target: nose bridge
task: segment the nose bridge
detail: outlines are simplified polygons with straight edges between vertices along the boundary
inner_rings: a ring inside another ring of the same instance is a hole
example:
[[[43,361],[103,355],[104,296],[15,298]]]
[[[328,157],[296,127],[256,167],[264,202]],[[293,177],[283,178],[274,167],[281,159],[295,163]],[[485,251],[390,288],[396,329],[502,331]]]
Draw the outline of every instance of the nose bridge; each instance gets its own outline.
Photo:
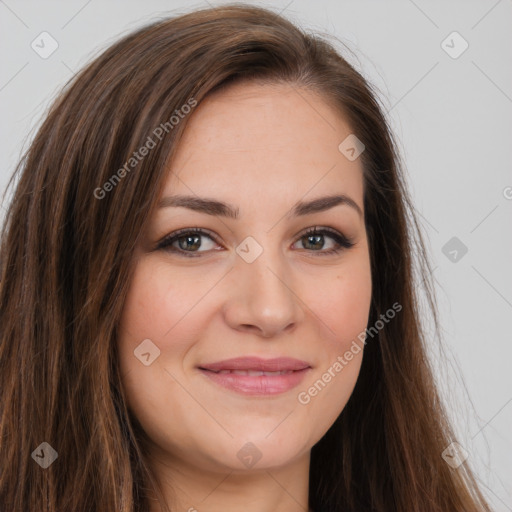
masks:
[[[257,329],[265,336],[271,336],[298,323],[300,314],[300,306],[293,289],[292,275],[279,246],[271,244],[271,237],[266,237],[264,243],[260,244],[254,239],[247,238],[237,248],[237,255],[234,266],[233,275],[236,290],[228,304],[227,311],[227,319],[234,328],[245,328]]]

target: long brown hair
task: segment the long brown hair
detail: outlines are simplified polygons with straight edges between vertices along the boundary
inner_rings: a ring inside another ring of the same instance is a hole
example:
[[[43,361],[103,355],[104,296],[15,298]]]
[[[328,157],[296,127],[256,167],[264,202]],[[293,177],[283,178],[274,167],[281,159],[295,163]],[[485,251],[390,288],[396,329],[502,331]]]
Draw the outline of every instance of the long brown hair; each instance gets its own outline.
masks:
[[[358,382],[348,404],[327,433],[311,450],[309,503],[314,511],[475,512],[489,509],[466,462],[453,470],[440,455],[454,439],[427,360],[416,289],[423,283],[436,320],[429,264],[399,163],[396,147],[374,90],[325,38],[308,34],[285,19],[265,9],[237,4],[202,10],[151,24],[121,39],[84,68],[61,92],[10,182],[17,181],[1,235],[0,264],[0,511],[147,512],[149,491],[161,496],[146,459],[142,432],[126,407],[117,361],[116,340],[118,324],[133,268],[134,247],[152,212],[189,116],[179,114],[179,122],[169,120],[225,85],[242,80],[281,83],[318,92],[346,118],[354,133],[364,144],[365,219],[370,249],[373,294],[369,322],[372,326],[395,301],[404,306],[399,315],[367,343]],[[59,453],[56,461],[44,470],[30,456],[45,441]],[[130,160],[160,125],[165,134],[142,160]],[[413,273],[415,253],[421,266],[419,277]]]

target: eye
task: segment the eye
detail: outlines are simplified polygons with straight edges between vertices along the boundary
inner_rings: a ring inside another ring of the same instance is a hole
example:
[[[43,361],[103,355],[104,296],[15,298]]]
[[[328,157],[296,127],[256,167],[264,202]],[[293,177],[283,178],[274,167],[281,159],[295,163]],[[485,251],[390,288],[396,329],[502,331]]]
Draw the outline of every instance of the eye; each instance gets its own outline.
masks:
[[[203,229],[195,228],[186,228],[177,231],[166,236],[158,245],[156,249],[163,249],[170,252],[177,253],[186,257],[196,257],[196,253],[208,252],[213,247],[208,247],[208,243],[203,251],[195,250],[203,247],[202,237],[206,237],[216,244],[212,235]]]
[[[184,228],[168,235],[158,243],[156,250],[160,249],[186,257],[200,257],[202,253],[218,250],[213,247],[218,244],[215,240],[215,236],[211,233],[203,229],[197,228]],[[352,241],[337,231],[329,228],[322,228],[312,227],[300,235],[299,239],[295,244],[302,242],[303,248],[309,252],[314,252],[320,255],[325,255],[336,254],[345,249],[351,248],[354,244]],[[326,238],[331,240],[330,246],[327,250],[323,250],[325,245]],[[202,237],[208,238],[211,243],[203,244]]]
[[[311,252],[317,252],[319,256],[336,254],[342,251],[342,250],[351,248],[354,244],[352,241],[337,231],[329,228],[321,228],[313,227],[304,232],[296,243],[301,242],[307,248],[314,248]],[[323,250],[325,245],[325,238],[331,239],[331,247],[326,250]]]

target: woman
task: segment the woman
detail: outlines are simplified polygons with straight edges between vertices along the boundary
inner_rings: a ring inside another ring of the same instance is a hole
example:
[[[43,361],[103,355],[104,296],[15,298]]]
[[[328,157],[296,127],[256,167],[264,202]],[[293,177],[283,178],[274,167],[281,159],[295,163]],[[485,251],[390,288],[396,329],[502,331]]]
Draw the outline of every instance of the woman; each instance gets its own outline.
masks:
[[[429,294],[429,267],[404,183],[390,131],[369,84],[328,44],[265,9],[236,5],[198,11],[143,28],[114,44],[76,76],[53,106],[19,168],[19,180],[6,219],[1,242],[0,420],[0,510],[119,511],[203,510],[290,511],[490,511],[462,454],[456,453],[452,431],[438,396],[425,352],[413,271],[412,250],[416,242]],[[446,449],[458,463],[446,464]]]

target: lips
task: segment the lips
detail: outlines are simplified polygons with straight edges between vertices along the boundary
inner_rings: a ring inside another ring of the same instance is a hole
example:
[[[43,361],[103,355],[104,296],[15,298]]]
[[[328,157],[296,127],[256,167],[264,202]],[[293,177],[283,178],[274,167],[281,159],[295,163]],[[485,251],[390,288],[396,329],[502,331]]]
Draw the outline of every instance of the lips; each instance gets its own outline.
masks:
[[[217,362],[209,364],[201,365],[200,368],[216,372],[223,371],[248,371],[271,372],[285,372],[302,370],[311,366],[306,362],[291,358],[283,357],[272,359],[263,359],[255,357],[241,357]]]
[[[304,376],[311,368],[308,362],[286,357],[271,359],[263,359],[255,357],[242,357],[206,364],[200,365],[199,370],[207,377],[219,385],[236,392],[248,395],[273,395],[286,392],[295,387],[301,382]]]

